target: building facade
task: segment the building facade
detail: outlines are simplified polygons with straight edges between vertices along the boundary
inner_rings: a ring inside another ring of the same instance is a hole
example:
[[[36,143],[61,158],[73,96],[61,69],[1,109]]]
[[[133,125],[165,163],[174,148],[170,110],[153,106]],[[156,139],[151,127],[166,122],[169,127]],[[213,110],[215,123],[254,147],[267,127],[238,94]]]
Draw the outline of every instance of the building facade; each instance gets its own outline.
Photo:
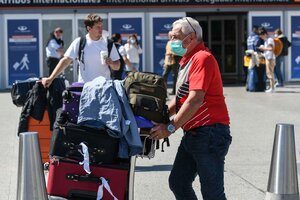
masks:
[[[125,43],[130,34],[136,34],[143,50],[141,57],[141,66],[140,70],[162,74],[162,68],[166,44],[168,40],[168,32],[172,27],[172,22],[181,17],[189,16],[198,20],[203,29],[204,41],[206,45],[212,52],[218,61],[223,79],[225,83],[239,83],[244,79],[243,68],[243,58],[246,45],[246,39],[253,25],[264,26],[272,37],[275,29],[280,28],[292,43],[289,54],[285,59],[284,77],[287,82],[300,81],[300,0],[0,0],[0,22],[4,25],[0,32],[2,36],[0,40],[0,89],[10,88],[14,80],[22,80],[32,77],[39,77],[46,76],[48,72],[46,64],[45,46],[50,33],[55,27],[59,26],[63,28],[63,38],[66,49],[74,39],[85,34],[83,19],[89,13],[98,13],[104,20],[104,28],[110,34],[120,32]],[[70,82],[77,80],[77,64],[73,63],[64,73]]]

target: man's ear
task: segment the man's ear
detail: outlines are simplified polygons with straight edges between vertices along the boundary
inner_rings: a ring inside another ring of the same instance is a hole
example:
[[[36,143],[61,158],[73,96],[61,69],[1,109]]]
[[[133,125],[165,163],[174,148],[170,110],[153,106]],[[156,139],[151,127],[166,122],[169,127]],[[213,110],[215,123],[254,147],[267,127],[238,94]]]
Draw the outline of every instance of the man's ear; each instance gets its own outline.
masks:
[[[193,39],[197,38],[196,33],[197,32],[192,32],[191,37],[191,39]]]

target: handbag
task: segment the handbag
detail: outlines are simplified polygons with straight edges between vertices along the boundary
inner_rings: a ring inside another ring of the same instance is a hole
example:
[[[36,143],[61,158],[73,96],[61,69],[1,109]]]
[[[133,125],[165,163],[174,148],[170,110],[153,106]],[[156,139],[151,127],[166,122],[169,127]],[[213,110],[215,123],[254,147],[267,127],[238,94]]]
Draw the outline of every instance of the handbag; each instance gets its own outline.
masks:
[[[35,78],[31,78],[24,80],[15,80],[12,86],[11,92],[11,96],[13,104],[17,106],[17,107],[21,107],[25,104],[29,90],[33,89],[32,88],[39,79],[40,78],[33,77]]]

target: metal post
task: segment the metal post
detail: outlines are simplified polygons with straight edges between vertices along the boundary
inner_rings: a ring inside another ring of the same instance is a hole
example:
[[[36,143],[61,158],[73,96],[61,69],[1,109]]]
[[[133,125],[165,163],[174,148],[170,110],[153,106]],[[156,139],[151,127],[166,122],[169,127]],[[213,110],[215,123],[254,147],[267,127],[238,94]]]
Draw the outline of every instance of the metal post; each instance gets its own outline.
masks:
[[[134,180],[135,170],[136,160],[136,156],[132,156],[130,160],[130,163],[129,178],[128,196],[128,200],[134,200]]]
[[[294,126],[291,124],[276,124],[275,136],[274,139],[272,157],[270,168],[269,176],[268,185],[266,196],[266,200],[299,200],[298,181],[296,159],[295,145],[294,130]]]
[[[24,132],[19,135],[19,151],[18,174],[17,196],[17,200],[48,200],[47,195],[45,181],[41,156],[39,145],[38,134],[37,132]]]

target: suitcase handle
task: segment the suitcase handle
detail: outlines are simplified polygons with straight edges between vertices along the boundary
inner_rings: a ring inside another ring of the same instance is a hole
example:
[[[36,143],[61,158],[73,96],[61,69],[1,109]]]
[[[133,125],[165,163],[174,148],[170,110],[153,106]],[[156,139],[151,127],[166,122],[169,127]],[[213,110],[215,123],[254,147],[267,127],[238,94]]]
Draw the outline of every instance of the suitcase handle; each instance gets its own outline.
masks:
[[[88,182],[92,182],[102,184],[102,182],[100,178],[92,175],[86,175],[70,174],[66,174],[66,179],[69,180],[75,181]],[[105,179],[107,180],[108,183],[109,181],[109,179]]]

